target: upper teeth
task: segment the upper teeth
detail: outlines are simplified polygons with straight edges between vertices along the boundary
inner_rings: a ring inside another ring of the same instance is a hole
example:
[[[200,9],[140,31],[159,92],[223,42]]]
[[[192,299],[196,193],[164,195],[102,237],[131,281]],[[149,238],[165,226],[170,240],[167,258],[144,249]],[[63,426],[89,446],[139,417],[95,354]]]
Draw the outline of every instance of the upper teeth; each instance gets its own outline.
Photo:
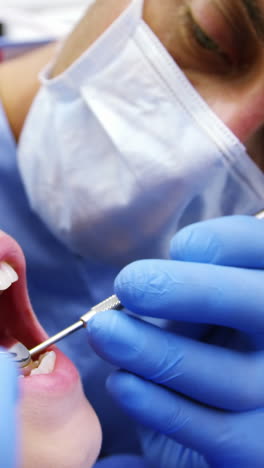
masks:
[[[0,262],[0,291],[4,291],[10,287],[12,283],[16,282],[18,280],[18,276],[16,272],[8,263],[4,262]]]

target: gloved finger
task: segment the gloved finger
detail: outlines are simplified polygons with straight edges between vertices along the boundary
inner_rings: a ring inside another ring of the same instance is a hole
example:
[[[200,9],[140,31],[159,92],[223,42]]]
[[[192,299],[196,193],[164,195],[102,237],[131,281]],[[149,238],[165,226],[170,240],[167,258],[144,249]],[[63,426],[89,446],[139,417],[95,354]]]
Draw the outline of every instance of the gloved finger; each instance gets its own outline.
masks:
[[[164,260],[141,260],[133,263],[124,268],[117,277],[115,283],[115,291],[123,304],[127,309],[142,315],[189,322],[220,325],[255,333],[264,331],[264,291],[263,287],[264,271],[242,269],[212,265]]]
[[[17,466],[17,424],[16,403],[18,395],[17,380],[17,371],[14,364],[6,352],[0,349],[0,373],[2,377],[2,380],[0,384],[0,467],[13,468]]]
[[[177,233],[171,242],[170,254],[172,259],[183,261],[215,264],[228,266],[264,269],[264,221],[250,216],[230,216],[201,222],[187,226]]]
[[[195,451],[186,447],[184,447],[179,443],[163,434],[158,433],[148,428],[140,426],[139,437],[144,457],[150,467],[169,468],[209,468],[208,464],[202,455]]]
[[[142,457],[135,455],[131,455],[121,454],[119,455],[111,455],[110,457],[104,458],[98,461],[93,467],[94,468],[150,468],[145,463],[144,459]]]
[[[107,388],[119,405],[141,424],[166,435],[187,447],[199,452],[203,454],[207,457],[219,450],[219,439],[223,438],[227,429],[230,419],[227,413],[222,412],[198,404],[166,389],[128,373],[122,372],[117,372],[109,377],[107,381]]]
[[[89,327],[90,342],[97,353],[104,359],[121,368],[174,390],[193,399],[214,407],[235,411],[244,411],[264,406],[264,378],[263,374],[264,364],[264,357],[258,359],[219,347],[199,342],[167,332],[153,325],[116,311],[107,312],[96,315],[90,322]]]
[[[159,386],[128,373],[118,372],[109,377],[107,381],[108,389],[119,405],[141,424],[166,435],[184,446],[192,449],[204,455],[209,462],[209,466],[213,468],[227,467],[238,468],[262,468],[264,464],[263,432],[264,424],[264,409],[240,413],[230,413],[203,406]],[[190,462],[189,466],[196,466]]]

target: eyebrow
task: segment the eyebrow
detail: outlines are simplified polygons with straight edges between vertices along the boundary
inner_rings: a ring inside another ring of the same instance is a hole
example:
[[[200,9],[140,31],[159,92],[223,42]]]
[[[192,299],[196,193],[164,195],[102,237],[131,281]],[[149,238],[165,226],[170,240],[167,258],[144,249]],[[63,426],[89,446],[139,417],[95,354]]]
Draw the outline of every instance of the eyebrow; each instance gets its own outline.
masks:
[[[263,41],[264,41],[264,13],[261,7],[260,8],[259,0],[241,0],[244,7],[245,8],[250,20],[253,27],[258,37]]]

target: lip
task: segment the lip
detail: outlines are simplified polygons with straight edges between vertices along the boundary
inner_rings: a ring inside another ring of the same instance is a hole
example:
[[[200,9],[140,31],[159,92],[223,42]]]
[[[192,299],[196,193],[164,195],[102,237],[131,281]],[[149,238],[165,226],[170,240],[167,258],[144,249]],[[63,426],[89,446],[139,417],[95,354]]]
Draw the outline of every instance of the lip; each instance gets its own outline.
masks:
[[[22,251],[18,244],[10,237],[6,234],[0,231],[0,262],[4,261],[8,263],[14,268],[17,273],[19,278],[17,282],[12,284],[8,290],[4,291],[0,298],[0,345],[5,345],[8,341],[10,336],[21,342],[30,349],[48,338],[47,334],[38,321],[35,315],[28,295],[26,277],[26,265],[24,256]],[[51,346],[48,350],[53,350],[56,354],[56,360],[55,367],[52,373],[30,376],[20,379],[22,391],[33,392],[55,392],[60,394],[71,388],[79,378],[78,371],[71,361],[55,346]]]

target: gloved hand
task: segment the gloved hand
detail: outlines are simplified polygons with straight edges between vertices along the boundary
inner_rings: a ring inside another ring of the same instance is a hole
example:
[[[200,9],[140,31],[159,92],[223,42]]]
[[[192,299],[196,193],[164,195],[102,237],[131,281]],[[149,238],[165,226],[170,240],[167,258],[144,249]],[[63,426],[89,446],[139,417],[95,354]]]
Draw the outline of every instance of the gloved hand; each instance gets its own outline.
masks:
[[[190,337],[166,330],[120,312],[112,311],[99,314],[90,322],[89,329],[90,342],[98,354],[124,370],[113,374],[108,381],[108,388],[123,408],[152,432],[144,432],[143,447],[150,466],[161,468],[203,468],[208,466],[216,468],[264,468],[264,282],[264,222],[251,217],[235,216],[200,223],[185,228],[177,234],[172,242],[171,251],[172,260],[149,260],[135,262],[124,269],[116,280],[115,291],[126,308],[139,315],[164,318],[177,322],[182,321],[200,325],[199,332]]]
[[[0,388],[0,467],[7,468],[14,468],[18,466],[17,464],[19,460],[17,460],[18,455],[17,450],[17,436],[16,403],[18,395],[17,382],[18,380],[16,367],[15,366],[11,359],[4,350],[0,348],[0,373],[1,377]]]

